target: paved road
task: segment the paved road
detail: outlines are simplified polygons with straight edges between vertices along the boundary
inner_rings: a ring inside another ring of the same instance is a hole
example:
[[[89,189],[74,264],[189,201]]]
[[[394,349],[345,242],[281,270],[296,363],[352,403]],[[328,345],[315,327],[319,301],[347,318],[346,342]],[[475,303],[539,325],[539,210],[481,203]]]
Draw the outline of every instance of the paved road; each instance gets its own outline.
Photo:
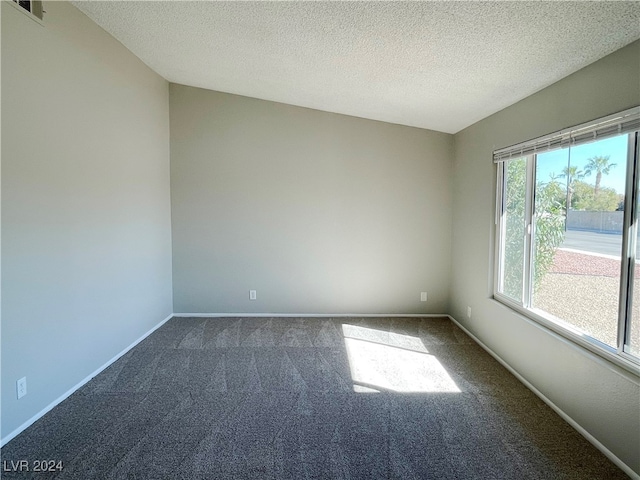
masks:
[[[622,235],[618,234],[601,233],[584,231],[569,230],[565,232],[565,240],[561,247],[590,252],[614,256],[619,257],[622,249]],[[637,244],[637,257],[640,258],[640,240]]]

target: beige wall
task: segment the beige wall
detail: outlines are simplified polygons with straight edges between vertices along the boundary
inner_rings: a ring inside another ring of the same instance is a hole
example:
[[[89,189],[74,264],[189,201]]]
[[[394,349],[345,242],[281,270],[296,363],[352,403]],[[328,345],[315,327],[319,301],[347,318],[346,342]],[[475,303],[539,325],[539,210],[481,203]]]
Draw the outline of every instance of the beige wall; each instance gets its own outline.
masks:
[[[350,117],[172,84],[170,88],[174,305],[176,312],[368,313],[441,313],[447,311],[448,299],[451,216],[451,181],[452,135]],[[257,290],[257,301],[249,301],[249,289]],[[428,303],[420,302],[420,291],[428,291]]]
[[[47,1],[45,23],[43,27],[7,3],[2,1],[2,366],[2,438],[9,434],[172,313],[171,275],[168,84],[115,40],[68,3]],[[27,376],[28,395],[16,400],[16,379]]]
[[[610,365],[590,353],[563,340],[491,299],[495,194],[495,168],[492,162],[492,151],[640,104],[640,42],[635,42],[549,87],[494,115],[483,120],[455,135],[454,204],[451,300],[451,314],[588,432],[636,472],[640,472],[638,444],[640,438],[639,379]],[[466,307],[472,306],[472,319],[466,318]]]

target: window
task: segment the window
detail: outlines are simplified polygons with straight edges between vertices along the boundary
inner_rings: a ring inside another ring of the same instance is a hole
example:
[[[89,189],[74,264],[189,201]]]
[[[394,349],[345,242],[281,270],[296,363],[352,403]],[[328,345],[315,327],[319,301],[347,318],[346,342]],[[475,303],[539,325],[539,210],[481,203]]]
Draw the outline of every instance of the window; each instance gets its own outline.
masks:
[[[23,12],[27,12],[41,21],[43,18],[43,14],[45,13],[43,9],[43,5],[41,0],[13,0],[13,4],[17,5]]]
[[[494,152],[494,161],[497,165],[496,260],[494,298],[574,341],[626,368],[637,371],[640,360],[640,247],[638,221],[640,206],[640,106],[592,122]]]

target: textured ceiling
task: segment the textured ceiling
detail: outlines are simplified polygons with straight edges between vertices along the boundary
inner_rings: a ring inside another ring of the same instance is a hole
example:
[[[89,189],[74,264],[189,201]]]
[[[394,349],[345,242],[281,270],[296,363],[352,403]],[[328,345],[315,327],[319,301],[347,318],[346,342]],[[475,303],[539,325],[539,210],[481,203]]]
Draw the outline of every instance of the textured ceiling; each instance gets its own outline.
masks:
[[[640,2],[364,2],[181,2],[177,1],[73,2],[76,6],[168,81],[187,85],[383,121],[453,133],[545,87],[608,54],[640,38]]]

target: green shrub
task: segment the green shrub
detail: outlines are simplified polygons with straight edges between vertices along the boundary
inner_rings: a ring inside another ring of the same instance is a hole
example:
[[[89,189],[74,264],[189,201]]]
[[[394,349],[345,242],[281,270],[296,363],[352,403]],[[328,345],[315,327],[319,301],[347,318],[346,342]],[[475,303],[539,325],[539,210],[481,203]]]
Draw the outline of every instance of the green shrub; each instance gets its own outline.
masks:
[[[505,207],[506,217],[503,274],[503,293],[517,299],[522,299],[524,272],[525,210],[526,194],[526,159],[522,158],[510,161],[507,165],[506,172]],[[560,183],[555,180],[546,183],[540,182],[536,185],[535,205],[533,218],[535,229],[533,270],[534,290],[538,287],[541,281],[552,265],[557,247],[561,245],[564,239],[565,222],[564,207],[566,192]]]

